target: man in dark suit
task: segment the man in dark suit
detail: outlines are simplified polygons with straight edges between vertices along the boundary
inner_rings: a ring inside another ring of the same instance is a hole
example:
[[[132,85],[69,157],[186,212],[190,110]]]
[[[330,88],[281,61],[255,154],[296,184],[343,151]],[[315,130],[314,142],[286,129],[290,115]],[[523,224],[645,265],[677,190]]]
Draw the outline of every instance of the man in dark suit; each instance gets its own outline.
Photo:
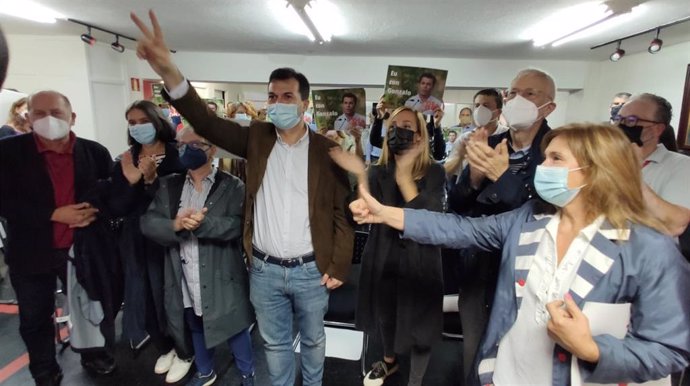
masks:
[[[98,209],[85,199],[100,180],[108,178],[112,161],[107,149],[97,143],[76,137],[71,130],[76,117],[67,98],[56,91],[41,91],[29,97],[28,112],[33,132],[0,141],[0,216],[8,221],[8,244],[6,255],[12,283],[19,303],[20,333],[27,347],[30,362],[28,366],[37,385],[58,385],[63,376],[55,357],[55,331],[52,318],[55,304],[56,277],[66,286],[65,276],[69,250],[74,244],[76,230],[86,228],[97,219]],[[113,372],[115,365],[113,359],[100,350],[82,353],[82,366],[101,374]]]
[[[536,168],[544,159],[539,147],[543,137],[550,129],[546,119],[556,108],[555,100],[556,87],[553,78],[545,72],[535,69],[526,69],[519,72],[513,80],[502,112],[511,129],[501,134],[487,136],[485,132],[475,132],[466,146],[468,164],[448,194],[449,208],[456,213],[466,216],[477,217],[502,213],[518,208],[536,195],[533,181]],[[500,259],[500,254],[463,248],[460,252],[460,287],[459,306],[464,338],[463,343],[463,364],[466,377],[470,377],[476,353],[488,322],[495,291]]]
[[[182,75],[173,62],[154,14],[150,12],[153,32],[133,13],[132,18],[144,35],[138,42],[137,52],[163,79],[172,104],[190,123],[198,134],[218,146],[247,159],[247,170],[243,245],[250,262],[250,298],[255,309],[260,333],[264,340],[270,379],[274,386],[294,385],[295,363],[292,348],[292,321],[296,319],[301,338],[301,366],[304,386],[321,385],[325,355],[325,337],[323,321],[328,305],[329,290],[339,287],[347,276],[352,258],[353,232],[345,217],[349,187],[346,174],[329,157],[328,150],[338,144],[308,130],[303,121],[304,112],[308,107],[309,83],[305,76],[289,68],[281,68],[270,73],[268,89],[268,113],[272,123],[253,121],[248,128],[223,119],[211,112]]]

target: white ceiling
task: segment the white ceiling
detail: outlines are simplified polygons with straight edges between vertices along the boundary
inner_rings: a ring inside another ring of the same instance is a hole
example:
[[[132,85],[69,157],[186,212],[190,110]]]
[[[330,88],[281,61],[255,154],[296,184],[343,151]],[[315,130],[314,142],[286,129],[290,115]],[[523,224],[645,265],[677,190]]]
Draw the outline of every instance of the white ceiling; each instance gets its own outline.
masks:
[[[650,0],[645,2],[646,10],[642,16],[611,31],[555,48],[534,48],[530,43],[517,38],[523,31],[538,21],[563,8],[586,1],[584,0],[373,0],[330,0],[340,9],[348,32],[321,46],[312,43],[305,37],[287,30],[276,18],[268,0],[34,0],[69,17],[138,38],[138,31],[129,18],[129,12],[134,11],[144,17],[148,7],[156,11],[171,48],[187,51],[244,52],[353,56],[399,56],[469,58],[595,60],[604,60],[615,49],[614,45],[594,50],[589,47],[676,20],[690,15],[690,0]],[[49,26],[2,15],[0,23],[7,34],[63,34],[79,36],[86,29],[63,20]],[[690,21],[663,30],[661,34],[665,46],[690,40]],[[622,47],[629,53],[646,51],[653,32],[624,42]],[[93,32],[97,39],[112,41],[112,36]],[[124,46],[133,47],[131,43],[123,41]]]

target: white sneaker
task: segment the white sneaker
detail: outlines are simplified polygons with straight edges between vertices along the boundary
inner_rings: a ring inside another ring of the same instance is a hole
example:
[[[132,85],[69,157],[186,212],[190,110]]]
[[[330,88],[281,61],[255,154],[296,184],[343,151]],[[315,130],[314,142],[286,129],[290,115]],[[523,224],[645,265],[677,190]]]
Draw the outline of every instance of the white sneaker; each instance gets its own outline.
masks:
[[[160,356],[157,360],[155,364],[154,370],[155,374],[164,374],[168,372],[172,365],[173,361],[176,357],[176,353],[174,349],[166,354]]]
[[[189,371],[192,365],[193,361],[193,357],[187,360],[181,359],[179,357],[175,356],[170,367],[165,379],[167,383],[175,383],[179,381],[184,378]]]

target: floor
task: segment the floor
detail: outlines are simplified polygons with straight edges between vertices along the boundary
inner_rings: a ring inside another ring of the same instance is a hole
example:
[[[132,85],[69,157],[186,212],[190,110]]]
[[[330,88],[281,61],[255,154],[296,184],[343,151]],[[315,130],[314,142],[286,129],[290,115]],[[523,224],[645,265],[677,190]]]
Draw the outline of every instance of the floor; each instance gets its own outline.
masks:
[[[84,386],[88,385],[105,386],[140,386],[165,385],[164,376],[155,375],[152,370],[157,356],[154,348],[149,345],[136,355],[125,344],[118,344],[115,354],[118,368],[113,374],[102,377],[95,377],[84,371],[79,363],[79,356],[68,348],[57,356],[64,373],[63,386]],[[18,318],[16,305],[9,303],[13,295],[6,281],[0,281],[0,386],[29,386],[34,384],[27,367],[28,357],[18,333]],[[434,347],[431,360],[425,376],[424,385],[431,386],[461,386],[461,343],[457,340],[445,339]],[[327,358],[324,371],[323,386],[362,386],[362,378],[359,361]],[[216,349],[216,371],[220,375],[215,385],[239,385],[240,377],[233,364],[231,355],[227,347],[223,346]],[[256,361],[256,386],[269,385],[261,339],[257,331],[253,330],[252,337]],[[400,371],[388,378],[384,386],[405,386],[409,365],[409,358],[400,357]],[[366,357],[367,367],[382,356],[380,343],[373,336],[369,341]],[[681,386],[690,386],[690,377],[685,377]],[[336,339],[331,339],[332,344],[344,344]],[[176,385],[185,385],[188,379],[184,379]],[[678,385],[678,380],[674,379],[674,385]],[[301,385],[298,379],[296,386]]]
[[[154,348],[149,345],[136,355],[123,343],[116,347],[115,354],[118,368],[113,374],[103,377],[95,377],[85,372],[80,365],[79,356],[68,349],[57,356],[64,373],[63,386],[79,386],[86,385],[109,386],[121,385],[136,386],[165,385],[164,376],[155,375],[152,370],[157,356]],[[0,306],[0,386],[25,386],[34,385],[27,366],[28,360],[23,343],[18,333],[18,318],[15,305],[5,303],[12,298],[11,288],[7,287],[6,282],[0,282],[0,298],[5,300]],[[459,342],[455,340],[448,340],[442,342],[434,349],[425,380],[425,385],[442,386],[451,386],[460,385],[460,375],[461,351]],[[359,361],[326,358],[323,384],[329,386],[358,386],[362,384]],[[219,375],[216,385],[239,385],[240,376],[233,364],[231,354],[226,346],[216,349],[216,370]],[[256,360],[256,386],[269,385],[267,377],[266,364],[258,331],[254,331],[252,335]],[[408,362],[404,356],[401,360],[401,370],[386,381],[385,386],[406,386]],[[375,338],[371,338],[367,352],[367,366],[382,356],[380,345]],[[177,384],[185,385],[186,379]]]

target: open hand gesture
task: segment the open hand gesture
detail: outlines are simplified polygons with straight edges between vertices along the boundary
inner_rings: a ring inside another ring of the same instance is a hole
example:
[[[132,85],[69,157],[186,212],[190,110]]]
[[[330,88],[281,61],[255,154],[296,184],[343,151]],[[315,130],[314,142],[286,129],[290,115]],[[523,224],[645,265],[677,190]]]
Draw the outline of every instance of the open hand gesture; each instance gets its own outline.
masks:
[[[129,183],[130,185],[134,185],[138,183],[142,178],[142,174],[141,170],[134,165],[132,155],[130,150],[126,150],[120,157],[120,163],[123,175]]]

